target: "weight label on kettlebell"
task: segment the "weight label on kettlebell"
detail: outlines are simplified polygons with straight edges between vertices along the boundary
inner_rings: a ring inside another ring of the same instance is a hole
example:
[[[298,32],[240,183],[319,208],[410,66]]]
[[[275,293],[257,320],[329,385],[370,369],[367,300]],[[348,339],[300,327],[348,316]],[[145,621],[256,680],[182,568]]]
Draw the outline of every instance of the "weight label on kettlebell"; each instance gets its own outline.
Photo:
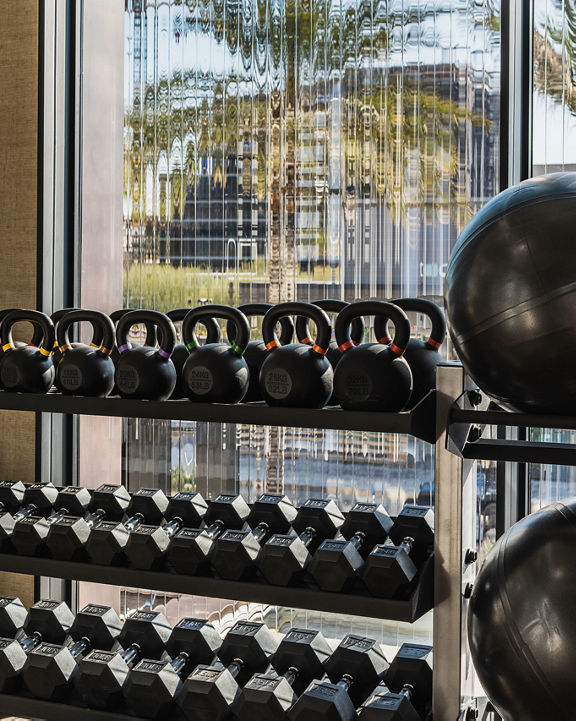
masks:
[[[267,392],[272,398],[279,399],[286,398],[291,393],[292,387],[292,380],[288,372],[282,369],[276,369],[266,374],[264,381],[264,384]]]
[[[371,396],[372,390],[372,383],[370,379],[366,374],[359,373],[357,374],[350,374],[345,377],[344,383],[345,393],[349,397],[359,401],[366,400]]]
[[[128,393],[132,393],[136,391],[139,385],[139,376],[135,368],[128,366],[121,366],[117,371],[116,383],[119,389],[123,392]]]
[[[203,395],[209,393],[213,387],[213,374],[206,366],[196,366],[187,374],[187,380],[190,390],[198,395]]]
[[[60,381],[65,388],[69,390],[75,390],[81,387],[83,383],[83,378],[82,373],[78,367],[74,366],[66,366],[60,370]]]
[[[18,384],[20,375],[18,369],[12,366],[7,367],[3,367],[1,372],[1,376],[2,384],[8,387],[13,387]]]

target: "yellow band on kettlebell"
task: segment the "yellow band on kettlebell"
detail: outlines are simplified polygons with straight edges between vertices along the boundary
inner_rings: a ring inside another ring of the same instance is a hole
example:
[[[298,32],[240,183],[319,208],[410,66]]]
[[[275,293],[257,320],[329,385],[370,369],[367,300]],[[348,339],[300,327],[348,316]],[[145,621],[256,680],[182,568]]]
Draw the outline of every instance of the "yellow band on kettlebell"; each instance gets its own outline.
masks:
[[[2,349],[5,353],[7,350],[14,349],[14,345],[12,343],[8,343],[4,345],[3,344]]]
[[[48,357],[51,353],[53,351],[45,349],[41,347],[40,349],[39,347],[39,352],[43,355]]]
[[[53,349],[57,349],[58,347],[58,343],[59,342],[55,341],[54,340]]]
[[[97,344],[93,342],[91,342],[90,345],[90,347],[97,348],[101,347]]]

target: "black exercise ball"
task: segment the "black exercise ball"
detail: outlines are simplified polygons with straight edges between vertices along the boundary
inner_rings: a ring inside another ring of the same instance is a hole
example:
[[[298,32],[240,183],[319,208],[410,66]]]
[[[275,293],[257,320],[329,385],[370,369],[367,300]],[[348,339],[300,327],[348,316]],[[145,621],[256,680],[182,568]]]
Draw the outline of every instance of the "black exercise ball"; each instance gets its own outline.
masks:
[[[468,610],[468,636],[473,662],[486,694],[506,721],[573,721],[575,717],[574,688],[574,672],[576,658],[576,499],[553,504],[519,521],[498,540],[488,555],[476,579]]]
[[[447,269],[445,284],[445,308],[451,337],[457,352],[467,372],[485,392],[510,409],[528,412],[573,413],[576,391],[576,173],[556,173],[527,180],[503,192],[490,201],[465,228],[455,247]]]

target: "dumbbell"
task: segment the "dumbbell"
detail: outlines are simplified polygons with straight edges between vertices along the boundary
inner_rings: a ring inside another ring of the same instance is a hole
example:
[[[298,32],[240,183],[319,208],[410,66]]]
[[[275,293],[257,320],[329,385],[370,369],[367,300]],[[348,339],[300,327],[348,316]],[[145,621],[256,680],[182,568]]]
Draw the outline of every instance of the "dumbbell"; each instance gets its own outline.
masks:
[[[291,628],[282,639],[272,659],[271,663],[276,673],[255,674],[243,688],[235,704],[234,711],[238,721],[288,721],[287,713],[298,697],[313,679],[321,679],[324,675],[324,663],[331,653],[331,649],[323,635],[319,631]]]
[[[204,529],[196,528],[183,528],[173,537],[167,550],[167,557],[170,564],[178,574],[194,575],[208,571],[210,566],[209,560],[213,549],[215,540],[227,529],[238,529],[243,526],[250,513],[250,508],[244,499],[240,496],[228,494],[220,494],[214,499],[208,501],[208,508],[203,520],[207,524]]]
[[[157,569],[162,565],[172,536],[184,527],[195,527],[200,526],[207,511],[207,504],[200,493],[181,491],[172,496],[169,500],[167,508],[164,514],[164,518],[167,522],[162,526],[141,524],[131,533],[125,550],[126,556],[133,567],[140,569]]]
[[[120,565],[126,563],[125,551],[131,532],[145,522],[159,525],[168,506],[168,498],[160,489],[143,488],[133,493],[126,511],[129,518],[125,523],[118,523],[114,521],[104,521],[91,529],[86,545],[86,551],[93,562],[100,565]]]
[[[48,515],[51,511],[58,495],[58,489],[51,483],[34,483],[26,486],[22,498],[22,506],[18,512],[13,515],[7,512],[0,514],[0,549],[7,551],[15,551],[11,540],[16,523],[34,515],[36,521],[44,515]],[[0,495],[2,502],[6,500],[11,503],[14,497],[11,491],[11,485],[4,486],[5,495]],[[3,483],[12,484],[12,480]]]
[[[341,642],[335,651],[327,660],[324,665],[329,681],[312,682],[291,708],[288,714],[290,721],[318,721],[318,717],[335,721],[356,721],[356,709],[366,698],[383,677],[389,666],[381,650],[374,639],[349,634]]]
[[[430,552],[430,548],[434,541],[434,511],[426,506],[405,505],[395,521],[389,535],[395,545],[383,544],[376,545],[367,558],[361,574],[363,580],[371,595],[388,598],[393,598],[402,593],[415,577]]]
[[[0,596],[0,636],[4,638],[14,639],[21,633],[25,623],[28,614],[24,606],[18,597],[10,596]]]
[[[274,534],[263,546],[257,561],[258,568],[268,583],[283,586],[289,586],[301,581],[307,567],[312,558],[311,555],[325,538],[333,538],[338,532],[344,522],[344,517],[334,501],[325,499],[309,499],[299,508],[292,525],[299,536]]]
[[[178,704],[187,719],[191,721],[221,721],[232,717],[234,704],[240,693],[240,689],[249,679],[253,673],[262,672],[266,670],[278,645],[268,628],[262,623],[240,621],[233,626],[224,639],[218,655],[225,668],[200,664],[184,681],[177,699]]]
[[[70,629],[69,634],[74,643],[70,646],[51,643],[42,643],[29,653],[22,671],[22,679],[29,692],[35,697],[53,701],[62,699],[70,689],[70,684],[77,670],[79,657],[93,648],[113,649],[122,627],[121,621],[112,607],[90,604],[78,612]]]
[[[20,686],[22,670],[26,662],[28,653],[44,642],[63,643],[75,618],[67,605],[64,601],[41,600],[31,607],[22,625],[25,636],[18,640],[13,637],[13,630],[19,619],[9,619],[0,614],[0,668],[0,693],[8,693],[16,689]]]
[[[53,523],[50,527],[46,541],[46,546],[52,557],[62,560],[77,560],[87,558],[86,545],[92,528],[98,525],[105,519],[109,519],[113,521],[121,521],[127,509],[130,499],[130,493],[122,486],[103,484],[93,491],[90,503],[88,516],[66,515]]]
[[[238,581],[247,579],[254,574],[256,561],[261,549],[261,544],[273,533],[285,534],[290,528],[297,514],[296,509],[286,496],[282,494],[262,494],[253,504],[247,522],[251,529],[246,530],[226,530],[215,542],[211,562],[213,568],[221,578]]]
[[[405,643],[401,647],[385,675],[385,683],[376,688],[372,696],[364,703],[359,712],[359,721],[421,721],[427,717],[431,710],[432,696],[432,650],[430,646]]]
[[[167,649],[172,661],[162,661],[146,659],[139,662],[133,669],[128,678],[124,692],[129,708],[139,716],[152,719],[169,719],[176,709],[174,700],[182,688],[182,679],[202,663],[209,664],[214,661],[222,642],[220,635],[210,622],[193,618],[184,618],[173,629],[167,644]]]
[[[53,505],[54,512],[49,518],[32,515],[16,522],[11,539],[13,546],[20,555],[32,556],[45,555],[47,551],[45,543],[51,526],[66,516],[71,515],[79,516],[84,514],[91,500],[91,494],[88,489],[76,486],[69,486],[61,488]]]
[[[324,540],[318,547],[308,567],[309,572],[322,591],[339,592],[350,589],[357,579],[357,573],[364,563],[364,559],[377,543],[384,543],[393,525],[392,520],[382,505],[371,503],[356,503],[348,513],[340,531],[343,539]]]
[[[89,707],[106,710],[117,709],[122,706],[124,697],[123,692],[130,671],[139,660],[145,656],[156,659],[161,658],[172,630],[165,616],[161,612],[139,610],[127,618],[118,637],[119,644],[124,649],[122,653],[96,649],[85,656],[79,663],[74,682],[77,690]]]

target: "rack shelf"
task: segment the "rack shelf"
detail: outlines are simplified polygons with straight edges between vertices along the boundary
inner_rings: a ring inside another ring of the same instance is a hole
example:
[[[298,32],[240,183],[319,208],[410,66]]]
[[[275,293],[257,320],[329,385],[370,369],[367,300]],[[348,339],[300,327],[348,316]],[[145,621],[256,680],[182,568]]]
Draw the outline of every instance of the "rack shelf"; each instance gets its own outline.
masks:
[[[272,426],[383,432],[411,434],[433,444],[437,439],[435,424],[435,391],[431,391],[413,410],[397,413],[346,411],[336,408],[315,409],[270,407],[262,403],[251,403],[234,405],[193,403],[187,400],[154,401],[123,399],[118,397],[96,398],[63,395],[55,391],[45,394],[11,393],[0,390],[0,409],[9,410],[105,416],[250,424]]]
[[[20,696],[5,694],[0,694],[0,715],[3,717],[7,715],[28,718],[42,719],[46,721],[77,721],[81,718],[85,721],[145,721],[145,719],[131,715],[108,711],[101,711],[64,703],[54,702]],[[163,721],[172,721],[172,719],[166,719]]]
[[[187,576],[165,571],[143,571],[124,567],[100,566],[86,562],[72,562],[43,558],[28,557],[14,554],[0,554],[0,570],[17,573],[148,589],[217,598],[234,599],[295,608],[315,610],[408,622],[414,622],[433,607],[433,557],[429,558],[411,586],[405,600],[390,600],[377,598],[366,594],[328,593],[308,587],[293,587],[287,588],[269,585],[262,582],[237,582],[202,576]]]

